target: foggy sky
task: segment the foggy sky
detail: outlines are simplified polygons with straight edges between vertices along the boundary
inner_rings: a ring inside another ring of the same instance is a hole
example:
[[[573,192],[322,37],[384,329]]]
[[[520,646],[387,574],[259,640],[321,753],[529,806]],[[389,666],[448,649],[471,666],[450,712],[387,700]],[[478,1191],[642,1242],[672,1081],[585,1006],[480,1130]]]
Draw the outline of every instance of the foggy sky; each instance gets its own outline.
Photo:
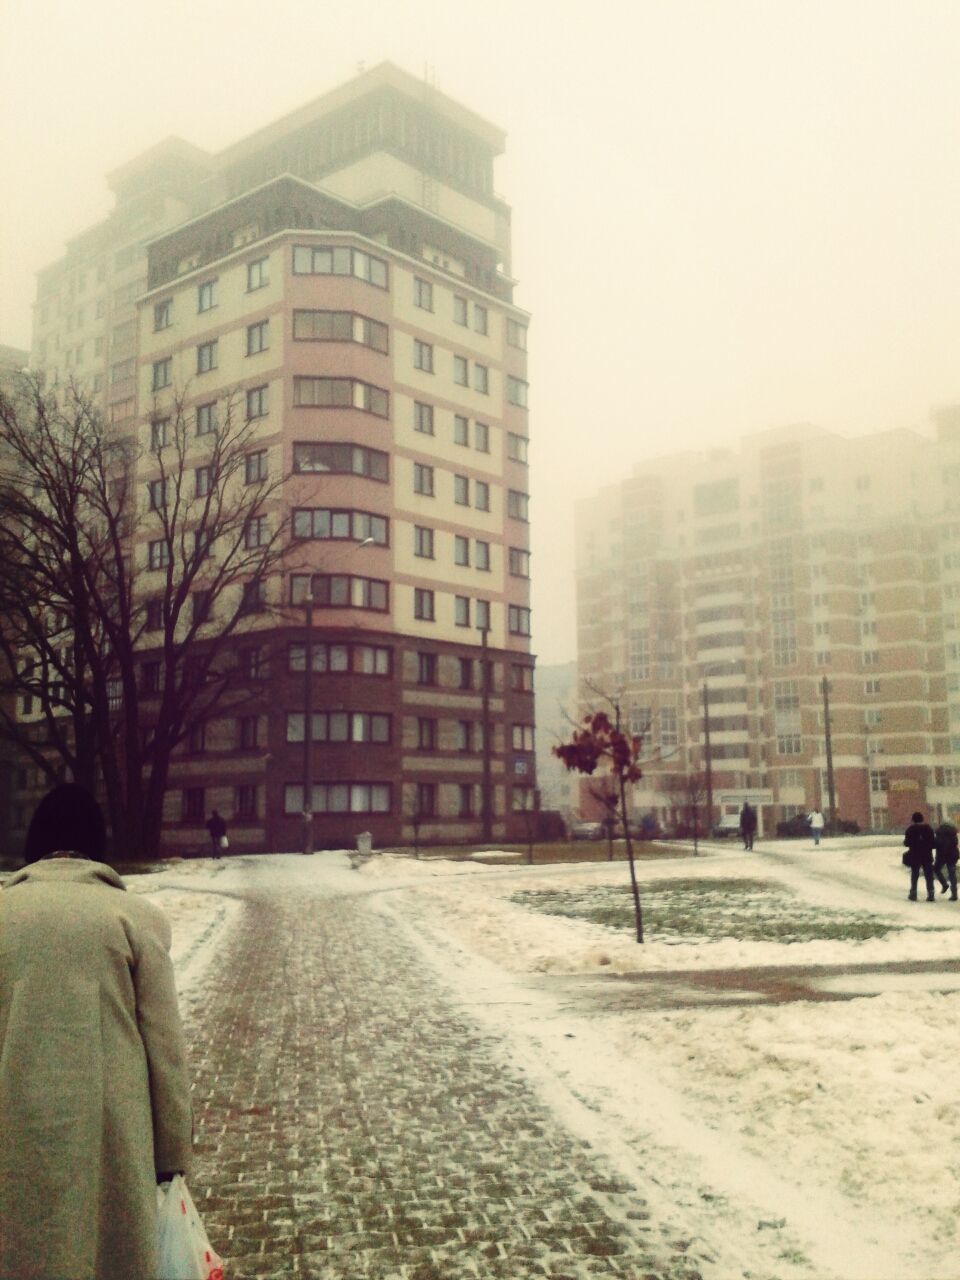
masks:
[[[960,280],[960,188],[958,184],[960,5],[936,0],[793,0],[622,0],[369,0],[364,4],[309,0],[159,0],[148,6],[117,0],[5,0],[0,6],[0,173],[0,343],[28,347],[35,271],[63,254],[65,241],[110,209],[104,174],[172,133],[215,151],[387,58],[418,76],[428,67],[439,88],[508,130],[507,154],[497,163],[496,188],[513,207],[516,301],[533,312],[530,341],[535,650],[544,663],[575,657],[572,566],[573,500],[629,471],[633,462],[669,450],[718,445],[767,426],[809,420],[845,434],[926,423],[931,405],[960,400],[957,305]]]

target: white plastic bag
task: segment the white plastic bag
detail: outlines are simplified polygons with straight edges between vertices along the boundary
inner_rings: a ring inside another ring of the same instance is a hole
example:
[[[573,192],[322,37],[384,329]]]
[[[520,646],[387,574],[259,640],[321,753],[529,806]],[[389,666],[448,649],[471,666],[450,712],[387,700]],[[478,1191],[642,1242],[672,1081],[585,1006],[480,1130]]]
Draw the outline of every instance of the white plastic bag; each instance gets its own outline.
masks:
[[[177,1173],[170,1183],[158,1188],[159,1280],[223,1280],[223,1262],[212,1248],[198,1213],[183,1177]]]
[[[219,847],[223,850],[227,850],[229,847],[229,841],[227,835],[222,835],[219,840]]]

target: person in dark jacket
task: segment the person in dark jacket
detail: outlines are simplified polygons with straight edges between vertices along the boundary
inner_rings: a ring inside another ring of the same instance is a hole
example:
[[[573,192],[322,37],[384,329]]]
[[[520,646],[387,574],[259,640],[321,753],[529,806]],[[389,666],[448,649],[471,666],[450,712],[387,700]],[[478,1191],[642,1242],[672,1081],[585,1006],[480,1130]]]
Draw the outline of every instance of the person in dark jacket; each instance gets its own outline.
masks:
[[[903,858],[904,864],[911,869],[911,885],[908,897],[912,901],[917,901],[917,885],[922,870],[926,882],[928,902],[935,900],[934,890],[933,855],[936,839],[933,829],[924,819],[924,815],[919,812],[914,812],[910,826],[906,829],[903,843],[908,848]]]
[[[745,801],[740,814],[740,833],[743,840],[745,850],[752,850],[754,838],[757,826],[757,818],[756,811]]]
[[[957,829],[950,822],[943,822],[938,827],[935,834],[936,848],[936,856],[934,864],[934,872],[940,883],[942,892],[946,892],[949,878],[950,897],[953,902],[958,900],[957,865],[960,854]]]
[[[223,818],[215,808],[206,824],[211,839],[212,855],[216,859],[222,857],[223,841],[227,831],[227,826]]]

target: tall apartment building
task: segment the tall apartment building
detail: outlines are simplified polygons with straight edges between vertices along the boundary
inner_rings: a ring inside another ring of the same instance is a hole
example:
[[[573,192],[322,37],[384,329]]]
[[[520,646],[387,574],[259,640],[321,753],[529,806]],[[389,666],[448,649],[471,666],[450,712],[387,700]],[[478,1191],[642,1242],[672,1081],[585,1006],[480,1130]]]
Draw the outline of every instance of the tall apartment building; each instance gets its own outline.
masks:
[[[385,63],[214,156],[172,139],[110,175],[118,207],[104,223],[72,241],[65,258],[40,275],[33,356],[36,367],[85,379],[118,429],[154,441],[179,403],[192,423],[191,464],[203,470],[206,427],[231,402],[255,428],[246,464],[250,477],[283,476],[277,517],[290,514],[292,554],[286,571],[263,587],[279,614],[253,612],[238,641],[237,662],[249,678],[253,702],[241,720],[204,726],[178,756],[166,807],[166,846],[195,847],[214,805],[228,818],[235,848],[295,849],[303,839],[303,809],[311,805],[318,844],[341,844],[366,828],[379,845],[419,839],[506,839],[523,834],[521,812],[534,802],[533,663],[530,649],[526,313],[514,306],[510,262],[510,210],[493,191],[493,165],[504,144],[503,132],[432,88]],[[303,608],[309,592],[315,602],[310,661]],[[310,796],[304,793],[304,735],[311,737]],[[145,449],[141,489],[145,502],[153,476]],[[305,713],[305,666],[312,667],[309,725]]]
[[[817,804],[828,811],[831,772],[836,814],[875,831],[904,827],[913,809],[956,820],[960,807],[960,410],[938,413],[935,436],[900,429],[851,440],[810,426],[769,431],[742,439],[738,449],[676,455],[637,465],[630,478],[579,504],[577,515],[578,646],[582,707],[597,701],[584,682],[620,698],[625,722],[644,735],[648,763],[633,800],[636,814],[650,810],[667,825],[681,817],[680,779],[705,773],[705,728],[708,732],[715,818],[751,797],[766,827]]]

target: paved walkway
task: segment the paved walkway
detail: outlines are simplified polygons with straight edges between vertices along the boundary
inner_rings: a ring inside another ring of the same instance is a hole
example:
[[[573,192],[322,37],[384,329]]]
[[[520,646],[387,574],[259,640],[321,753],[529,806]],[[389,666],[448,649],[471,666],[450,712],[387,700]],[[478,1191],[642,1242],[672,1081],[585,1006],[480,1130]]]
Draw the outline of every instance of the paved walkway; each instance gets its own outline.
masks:
[[[187,1028],[193,1047],[198,1154],[192,1180],[212,1241],[224,1256],[229,1280],[295,1276],[342,1280],[439,1280],[618,1277],[640,1280],[699,1280],[685,1253],[688,1241],[674,1239],[654,1220],[640,1188],[625,1184],[538,1101],[521,1075],[504,1068],[496,1042],[474,1025],[423,966],[400,925],[376,913],[363,896],[323,891],[320,873],[315,891],[272,889],[262,875],[252,877],[243,913],[207,974]]]

